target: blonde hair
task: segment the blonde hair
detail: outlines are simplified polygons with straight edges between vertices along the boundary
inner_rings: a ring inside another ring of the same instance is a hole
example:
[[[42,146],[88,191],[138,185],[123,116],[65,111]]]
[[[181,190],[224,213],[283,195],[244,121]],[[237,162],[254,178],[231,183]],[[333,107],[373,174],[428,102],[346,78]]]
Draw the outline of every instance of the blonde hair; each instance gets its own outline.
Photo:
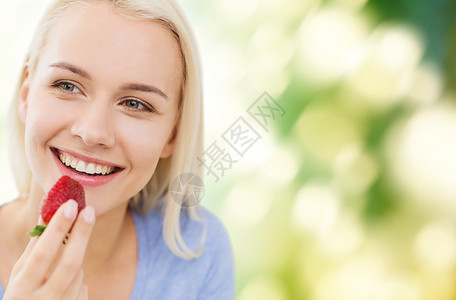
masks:
[[[168,158],[160,160],[152,177],[146,186],[130,200],[130,207],[141,213],[146,213],[152,209],[159,209],[164,213],[163,235],[168,247],[178,256],[188,259],[194,258],[200,255],[205,238],[205,230],[198,249],[189,249],[182,238],[179,221],[182,210],[182,203],[173,200],[168,190],[169,183],[182,173],[192,173],[202,177],[202,170],[197,166],[196,157],[203,152],[203,111],[201,70],[198,51],[189,25],[177,4],[172,0],[55,0],[51,5],[38,26],[33,40],[30,46],[16,92],[11,107],[9,126],[10,137],[9,146],[13,174],[20,197],[28,194],[30,190],[32,174],[26,160],[24,138],[25,134],[25,126],[20,120],[18,108],[19,104],[19,91],[25,75],[25,71],[27,67],[32,71],[37,64],[48,37],[49,32],[62,15],[66,11],[75,4],[82,3],[105,3],[111,6],[126,17],[149,20],[162,24],[177,40],[181,54],[183,69],[181,97],[179,105],[179,113],[176,126],[177,132],[173,154]],[[199,221],[203,221],[199,213],[198,206],[186,208],[191,218]]]

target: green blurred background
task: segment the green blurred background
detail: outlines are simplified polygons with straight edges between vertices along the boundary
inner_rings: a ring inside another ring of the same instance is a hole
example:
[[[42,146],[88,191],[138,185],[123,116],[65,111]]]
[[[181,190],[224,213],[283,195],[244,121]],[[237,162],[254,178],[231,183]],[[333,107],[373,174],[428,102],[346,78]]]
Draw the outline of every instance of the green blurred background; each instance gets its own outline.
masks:
[[[456,299],[456,96],[456,3],[451,0],[321,0],[202,0],[188,1],[180,0],[198,39],[204,68],[206,112],[206,145],[216,142],[227,147],[221,136],[238,117],[243,117],[262,137],[217,181],[207,177],[203,203],[223,220],[231,236],[235,253],[237,296],[239,300],[271,300],[294,299],[330,300],[439,300]],[[1,203],[14,198],[15,193],[8,169],[5,142],[5,122],[6,110],[25,50],[36,23],[48,0],[21,0],[3,2],[0,14],[0,81],[1,103],[0,173]],[[287,113],[273,120],[268,132],[261,128],[246,111],[263,92],[268,92]]]

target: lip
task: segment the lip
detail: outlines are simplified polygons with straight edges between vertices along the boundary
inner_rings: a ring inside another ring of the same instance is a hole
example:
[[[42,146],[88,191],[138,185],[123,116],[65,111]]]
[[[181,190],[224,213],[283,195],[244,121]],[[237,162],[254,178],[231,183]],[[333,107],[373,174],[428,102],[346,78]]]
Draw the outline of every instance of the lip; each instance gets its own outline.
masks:
[[[95,187],[103,185],[113,180],[116,176],[122,172],[123,168],[108,162],[96,159],[81,155],[71,151],[62,151],[55,148],[51,148],[52,155],[56,163],[57,167],[62,175],[66,175],[79,182],[81,185],[89,187]],[[94,163],[107,165],[113,167],[119,168],[119,170],[109,175],[84,175],[74,171],[63,165],[58,156],[59,152],[64,152],[72,155],[80,159],[85,161]]]

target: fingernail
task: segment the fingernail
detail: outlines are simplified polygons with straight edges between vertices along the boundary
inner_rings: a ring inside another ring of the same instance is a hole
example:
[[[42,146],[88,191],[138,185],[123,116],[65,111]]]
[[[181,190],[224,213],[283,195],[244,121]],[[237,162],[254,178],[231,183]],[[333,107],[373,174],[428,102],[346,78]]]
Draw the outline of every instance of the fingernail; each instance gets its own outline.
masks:
[[[86,206],[84,210],[82,212],[82,216],[86,223],[90,224],[93,223],[93,222],[95,218],[95,212],[92,206]]]
[[[70,219],[74,219],[77,213],[77,205],[76,201],[72,200],[68,200],[65,204],[64,210],[64,214],[65,218]]]

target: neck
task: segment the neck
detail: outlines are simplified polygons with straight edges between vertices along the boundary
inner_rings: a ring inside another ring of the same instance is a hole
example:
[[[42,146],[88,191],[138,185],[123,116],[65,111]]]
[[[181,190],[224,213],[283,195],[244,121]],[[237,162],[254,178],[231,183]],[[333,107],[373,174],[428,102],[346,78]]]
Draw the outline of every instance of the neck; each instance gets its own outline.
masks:
[[[94,227],[87,247],[86,254],[83,264],[84,273],[86,278],[92,274],[96,276],[100,271],[108,269],[111,261],[122,255],[122,247],[119,245],[125,244],[126,239],[134,236],[134,223],[131,214],[127,211],[128,202],[126,202],[105,213],[96,216],[96,222]],[[26,208],[22,210],[23,214],[21,231],[23,232],[22,236],[26,237],[24,247],[28,241],[27,234],[36,224],[39,216],[39,210],[40,204],[44,196],[44,190],[33,180],[29,197],[25,200],[21,200]]]

